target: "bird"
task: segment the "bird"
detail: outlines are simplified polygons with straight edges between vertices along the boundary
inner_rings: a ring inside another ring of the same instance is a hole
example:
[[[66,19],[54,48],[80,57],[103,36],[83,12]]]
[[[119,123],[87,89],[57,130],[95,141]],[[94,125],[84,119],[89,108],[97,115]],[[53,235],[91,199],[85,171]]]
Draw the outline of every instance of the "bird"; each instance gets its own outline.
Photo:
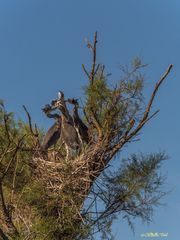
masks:
[[[61,91],[59,91],[58,94],[58,99],[51,102],[52,107],[57,108],[61,111],[62,114],[61,119],[61,137],[63,141],[65,144],[67,154],[66,155],[66,160],[70,159],[68,158],[71,157],[72,157],[72,152],[73,150],[77,151],[79,149],[80,145],[78,135],[74,126],[74,124],[73,119],[68,110],[66,105],[66,101],[64,99],[64,93]]]
[[[59,123],[55,122],[48,130],[43,140],[43,142],[41,146],[41,150],[44,151],[45,151],[53,145],[55,145],[59,139],[61,134],[61,127]]]
[[[78,111],[79,106],[78,101],[79,100],[72,98],[74,99],[68,99],[68,102],[74,105],[73,112],[73,119],[74,125],[78,134],[79,139],[82,145],[84,143],[82,142],[88,143],[89,141],[88,127],[87,127],[79,116]]]
[[[48,104],[42,109],[45,114],[50,118],[51,118],[55,119],[55,123],[49,128],[46,134],[43,139],[43,141],[41,145],[41,150],[44,151],[48,150],[51,146],[56,144],[59,139],[61,135],[61,128],[62,120],[60,115],[56,114],[52,114],[49,112],[53,110],[52,109],[50,105]]]

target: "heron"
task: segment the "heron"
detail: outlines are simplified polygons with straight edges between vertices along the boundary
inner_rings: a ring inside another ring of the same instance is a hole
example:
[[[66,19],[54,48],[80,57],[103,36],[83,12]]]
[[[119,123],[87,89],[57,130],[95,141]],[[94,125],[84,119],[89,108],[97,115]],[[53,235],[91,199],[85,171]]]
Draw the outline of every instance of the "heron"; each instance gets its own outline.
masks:
[[[88,143],[89,141],[88,127],[87,127],[79,116],[78,111],[79,105],[78,100],[73,98],[74,99],[68,99],[68,102],[74,105],[73,112],[73,119],[74,125],[78,134],[79,139],[82,145],[84,143],[82,142]]]
[[[42,109],[45,114],[50,118],[51,118],[55,119],[55,123],[49,128],[44,138],[41,146],[41,150],[44,151],[45,151],[53,145],[55,145],[59,139],[61,134],[61,128],[62,120],[60,115],[56,114],[53,114],[49,113],[53,110],[52,107],[48,104]]]
[[[53,101],[52,101],[51,105],[55,108],[58,108],[61,112],[62,113],[61,120],[61,137],[65,144],[66,150],[67,151],[66,158],[67,159],[69,158],[70,152],[72,155],[72,151],[75,150],[77,151],[79,149],[80,145],[78,135],[74,126],[74,124],[73,119],[68,110],[66,105],[66,101],[64,99],[64,93],[61,91],[59,91],[58,94],[58,99]]]

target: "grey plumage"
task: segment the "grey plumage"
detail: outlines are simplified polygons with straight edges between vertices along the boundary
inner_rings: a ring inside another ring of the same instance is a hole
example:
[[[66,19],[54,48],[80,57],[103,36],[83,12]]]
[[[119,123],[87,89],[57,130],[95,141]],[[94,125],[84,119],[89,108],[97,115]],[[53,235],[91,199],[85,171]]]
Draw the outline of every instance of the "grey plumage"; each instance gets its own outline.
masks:
[[[78,111],[79,105],[77,100],[75,99],[69,99],[68,101],[74,105],[73,112],[73,119],[75,128],[76,128],[81,142],[85,142],[88,143],[89,141],[88,127],[86,126],[79,116]]]
[[[41,146],[41,150],[44,151],[51,147],[52,145],[56,144],[59,138],[60,138],[61,132],[61,127],[60,123],[55,122],[48,130],[43,140],[43,142]]]
[[[53,110],[52,109],[51,106],[47,104],[43,109],[42,109],[45,114],[50,118],[51,118],[55,119],[55,123],[51,126],[44,137],[41,147],[41,150],[44,151],[51,147],[53,145],[57,143],[58,139],[59,139],[61,134],[61,130],[62,120],[60,115],[56,114],[52,114],[49,112]]]
[[[62,139],[68,147],[74,150],[77,150],[79,147],[79,141],[77,133],[73,125],[63,116],[62,119],[62,126],[61,135]]]
[[[58,100],[52,102],[53,107],[57,108],[61,111],[62,115],[61,133],[61,137],[64,142],[66,146],[67,152],[67,156],[66,156],[68,159],[69,151],[70,150],[76,150],[79,148],[80,142],[79,144],[79,139],[75,128],[74,125],[73,119],[69,113],[64,99],[64,95],[63,92],[60,91],[58,94]]]
[[[80,145],[84,143],[88,143],[89,141],[88,127],[86,126],[79,116],[78,112],[79,104],[78,106],[78,101],[74,99],[70,99],[66,100],[65,101],[63,92],[59,91],[57,100],[52,100],[51,105],[47,104],[43,109],[43,110],[48,117],[51,118],[55,119],[56,121],[48,131],[45,136],[42,145],[42,150],[46,150],[57,142],[60,137],[65,144],[67,152],[66,157],[68,160],[69,154],[73,152],[71,151],[79,149]],[[66,102],[70,103],[74,105],[72,117],[70,114],[68,109],[66,105]],[[62,115],[60,116],[57,114],[53,114],[50,112],[56,109],[59,109]]]

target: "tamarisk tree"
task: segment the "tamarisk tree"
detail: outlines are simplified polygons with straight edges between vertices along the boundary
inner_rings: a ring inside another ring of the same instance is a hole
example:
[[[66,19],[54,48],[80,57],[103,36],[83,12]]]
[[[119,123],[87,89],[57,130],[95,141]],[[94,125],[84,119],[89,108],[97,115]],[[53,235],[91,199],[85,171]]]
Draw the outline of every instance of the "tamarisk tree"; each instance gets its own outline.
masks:
[[[83,64],[82,67],[89,82],[84,89],[84,99],[81,119],[85,122],[88,128],[88,142],[81,144],[80,149],[67,158],[63,141],[61,137],[56,145],[43,152],[41,150],[43,132],[32,124],[31,116],[24,106],[28,119],[28,124],[21,121],[15,122],[12,113],[8,113],[1,102],[0,115],[0,234],[2,239],[70,239],[93,239],[96,232],[102,233],[102,239],[111,236],[111,227],[114,219],[120,216],[127,221],[132,228],[134,218],[140,218],[144,221],[151,221],[154,207],[165,193],[161,189],[164,179],[159,173],[159,169],[163,160],[167,158],[164,153],[138,154],[131,155],[126,159],[121,159],[118,155],[124,148],[135,141],[141,130],[159,111],[151,112],[153,101],[161,85],[171,70],[171,64],[156,84],[150,97],[146,104],[143,96],[144,82],[143,72],[145,67],[139,59],[135,59],[130,67],[121,67],[122,78],[113,88],[108,81],[108,76],[103,65],[97,63],[97,33],[95,33],[93,42],[86,43],[92,54],[92,64],[89,71]],[[114,167],[110,167],[110,162],[117,156],[119,160]]]

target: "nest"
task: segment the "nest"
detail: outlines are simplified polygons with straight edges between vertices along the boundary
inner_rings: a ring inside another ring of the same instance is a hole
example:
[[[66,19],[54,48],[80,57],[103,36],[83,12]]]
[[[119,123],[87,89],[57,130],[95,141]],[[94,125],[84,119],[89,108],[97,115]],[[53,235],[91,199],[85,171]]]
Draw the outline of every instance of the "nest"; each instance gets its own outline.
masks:
[[[69,190],[77,193],[86,194],[90,188],[92,171],[90,171],[90,165],[88,159],[83,154],[73,159],[66,160],[60,157],[55,158],[57,159],[54,162],[52,157],[48,157],[47,159],[43,157],[35,157],[32,159],[31,166],[33,169],[33,173],[37,181],[41,181],[45,187],[48,192],[56,195],[60,195],[61,193]]]

